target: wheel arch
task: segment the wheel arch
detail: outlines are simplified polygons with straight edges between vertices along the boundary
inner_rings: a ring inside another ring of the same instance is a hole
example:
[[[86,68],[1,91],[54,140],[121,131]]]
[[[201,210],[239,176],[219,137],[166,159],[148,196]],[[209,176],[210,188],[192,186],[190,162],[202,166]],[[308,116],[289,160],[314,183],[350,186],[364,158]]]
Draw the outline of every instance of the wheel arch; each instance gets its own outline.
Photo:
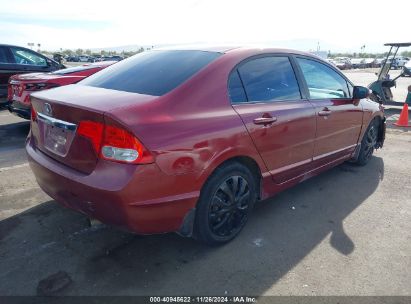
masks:
[[[375,148],[381,148],[383,145],[385,138],[385,117],[381,115],[378,114],[380,113],[375,113],[375,114],[369,121],[361,137],[361,141],[365,135],[366,132],[371,124],[375,122],[378,124],[378,139],[377,141],[378,147]]]
[[[211,169],[211,166],[206,170],[203,171],[200,178],[204,180],[201,182],[200,197],[201,197],[205,185],[216,172],[223,167],[232,163],[238,163],[248,168],[255,178],[257,193],[257,200],[261,200],[262,190],[262,176],[263,178],[261,166],[263,165],[264,170],[264,164],[259,164],[257,160],[250,156],[244,155],[232,155],[224,158],[219,158],[219,161],[213,161],[214,165]],[[197,200],[196,206],[187,213],[179,230],[177,233],[183,236],[193,236],[194,230],[194,224],[196,220],[196,210],[198,202]]]
[[[207,173],[207,178],[205,178],[203,185],[211,178],[216,171],[229,164],[234,162],[242,165],[249,169],[255,178],[256,183],[256,187],[258,190],[258,194],[257,192],[258,200],[261,196],[262,174],[261,168],[257,161],[253,158],[249,156],[243,155],[235,155],[237,156],[232,156],[221,160],[215,164],[214,168]]]

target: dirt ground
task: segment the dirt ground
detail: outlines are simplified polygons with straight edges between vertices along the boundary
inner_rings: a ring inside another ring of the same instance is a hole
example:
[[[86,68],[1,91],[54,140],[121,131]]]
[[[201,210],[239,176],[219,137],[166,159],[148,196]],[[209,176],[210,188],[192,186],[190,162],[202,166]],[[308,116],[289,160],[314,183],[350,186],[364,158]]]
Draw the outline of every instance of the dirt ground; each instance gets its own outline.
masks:
[[[39,189],[28,166],[23,146],[30,124],[5,112],[0,110],[0,295],[34,295],[48,292],[59,295],[322,295],[411,295],[411,130],[393,127],[392,123],[400,113],[400,108],[391,108],[387,110],[388,122],[387,138],[384,148],[377,151],[370,163],[364,167],[343,164],[257,205],[251,219],[239,237],[223,247],[210,248],[174,234],[150,236],[138,236],[104,226],[89,228],[85,216],[60,206]],[[371,72],[354,71],[346,73],[355,83],[367,85]],[[401,80],[396,95],[400,101],[407,84],[411,84],[411,78]],[[44,290],[45,283],[50,283],[56,290]]]

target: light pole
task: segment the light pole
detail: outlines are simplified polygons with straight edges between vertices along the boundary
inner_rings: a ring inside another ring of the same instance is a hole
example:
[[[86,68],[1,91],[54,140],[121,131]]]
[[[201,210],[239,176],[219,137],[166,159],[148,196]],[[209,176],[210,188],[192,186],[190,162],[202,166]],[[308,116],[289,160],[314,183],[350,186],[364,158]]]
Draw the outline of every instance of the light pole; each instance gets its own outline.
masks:
[[[363,45],[361,47],[361,52],[359,53],[364,53],[365,47],[367,46]]]

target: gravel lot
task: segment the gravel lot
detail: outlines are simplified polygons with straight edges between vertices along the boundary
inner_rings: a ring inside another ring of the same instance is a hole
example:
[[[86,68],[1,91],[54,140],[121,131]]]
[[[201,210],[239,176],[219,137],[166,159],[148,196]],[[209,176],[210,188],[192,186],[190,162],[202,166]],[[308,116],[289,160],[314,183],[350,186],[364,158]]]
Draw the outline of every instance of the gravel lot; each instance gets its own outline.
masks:
[[[395,128],[391,124],[399,115],[401,109],[393,107],[386,110],[389,120],[385,147],[377,152],[371,162],[365,168],[344,164],[282,193],[274,198],[257,205],[250,221],[240,236],[228,245],[217,248],[209,248],[190,240],[173,234],[150,236],[137,236],[108,227],[89,228],[83,215],[61,207],[39,189],[28,166],[23,147],[29,124],[5,111],[0,112],[0,295],[34,295],[53,291],[44,290],[44,282],[59,284],[61,288],[53,294],[60,295],[238,295],[411,295],[411,130]],[[348,77],[358,84],[367,84],[376,77],[372,71],[347,71]],[[411,78],[402,78],[394,92],[396,100],[404,101],[407,85],[411,84]]]

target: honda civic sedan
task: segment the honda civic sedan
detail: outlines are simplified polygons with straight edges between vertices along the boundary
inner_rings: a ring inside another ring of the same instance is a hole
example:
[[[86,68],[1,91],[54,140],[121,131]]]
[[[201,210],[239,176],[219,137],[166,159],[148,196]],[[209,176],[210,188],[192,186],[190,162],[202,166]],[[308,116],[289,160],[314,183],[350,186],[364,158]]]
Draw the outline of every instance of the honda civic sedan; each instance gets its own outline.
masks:
[[[221,244],[232,240],[244,227],[255,203],[346,161],[364,165],[371,159],[375,149],[382,147],[385,135],[385,119],[382,106],[368,99],[369,89],[352,84],[339,70],[320,58],[298,51],[279,49],[213,47],[153,50],[136,55],[100,71],[76,84],[32,94],[31,132],[26,143],[29,163],[41,188],[59,203],[105,223],[124,228],[140,234],[176,232],[184,236],[191,236],[208,244]]]

